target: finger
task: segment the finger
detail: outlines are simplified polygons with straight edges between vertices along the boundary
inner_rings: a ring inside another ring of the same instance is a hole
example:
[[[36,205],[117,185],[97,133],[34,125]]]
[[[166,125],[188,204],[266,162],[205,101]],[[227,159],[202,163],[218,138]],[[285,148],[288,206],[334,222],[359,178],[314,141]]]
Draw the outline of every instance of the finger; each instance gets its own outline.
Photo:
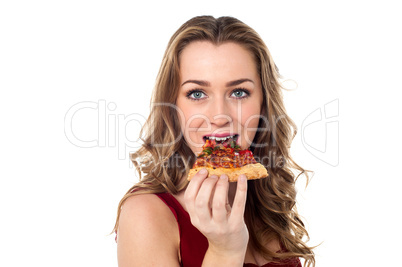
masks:
[[[199,190],[195,200],[195,212],[201,224],[202,223],[210,221],[212,215],[211,211],[211,207],[210,205],[213,194],[218,178],[216,175],[212,175],[204,180]]]
[[[216,185],[215,192],[213,197],[212,208],[212,215],[214,220],[219,223],[219,222],[223,222],[227,220],[228,211],[226,205],[228,202],[228,191],[229,187],[228,176],[226,175],[221,175]]]
[[[237,183],[236,195],[235,196],[230,216],[230,220],[239,220],[243,221],[244,219],[244,214],[247,196],[247,180],[246,176],[243,174],[239,176]]]
[[[202,183],[208,175],[208,173],[207,169],[203,168],[198,172],[194,175],[193,179],[190,181],[188,186],[186,189],[184,197],[187,210],[188,213],[190,214],[194,213],[195,207],[194,208],[195,202],[195,200]]]

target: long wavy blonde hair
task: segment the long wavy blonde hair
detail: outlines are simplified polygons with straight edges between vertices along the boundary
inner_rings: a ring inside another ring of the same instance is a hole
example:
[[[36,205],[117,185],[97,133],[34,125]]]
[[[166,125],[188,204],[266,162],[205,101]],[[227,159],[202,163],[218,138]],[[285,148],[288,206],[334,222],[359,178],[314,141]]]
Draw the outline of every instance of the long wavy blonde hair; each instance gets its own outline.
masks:
[[[234,42],[248,49],[254,56],[261,79],[263,94],[262,112],[257,133],[250,148],[253,152],[256,159],[266,166],[269,174],[269,179],[252,180],[248,181],[248,193],[245,216],[245,221],[249,230],[249,245],[269,260],[283,259],[290,257],[303,257],[307,266],[315,265],[314,252],[305,243],[309,237],[295,206],[296,193],[295,186],[296,177],[292,170],[296,170],[301,174],[306,171],[294,162],[289,153],[291,143],[297,131],[294,123],[288,116],[284,107],[279,73],[266,45],[254,30],[239,20],[231,17],[223,17],[199,16],[191,19],[182,25],[170,39],[159,71],[151,101],[151,112],[140,134],[143,145],[131,158],[140,176],[140,181],[127,191],[118,206],[118,212],[114,230],[117,231],[121,207],[128,197],[138,194],[167,192],[175,194],[186,188],[188,182],[184,178],[195,161],[195,156],[182,137],[178,114],[174,108],[178,94],[180,78],[179,73],[180,54],[187,45],[194,41],[208,41],[217,45],[226,42]],[[275,253],[268,250],[264,244],[277,238],[288,252]]]

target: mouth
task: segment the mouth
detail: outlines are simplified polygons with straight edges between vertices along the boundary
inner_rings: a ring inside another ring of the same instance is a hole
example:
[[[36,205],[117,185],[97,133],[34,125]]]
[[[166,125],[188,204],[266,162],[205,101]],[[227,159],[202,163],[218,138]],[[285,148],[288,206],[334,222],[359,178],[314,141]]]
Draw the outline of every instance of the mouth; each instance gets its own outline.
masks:
[[[221,136],[223,137],[211,136],[204,136],[203,139],[205,143],[206,141],[207,140],[213,140],[217,143],[224,143],[230,140],[234,140],[237,144],[237,140],[239,136],[238,134],[233,134],[235,135]]]

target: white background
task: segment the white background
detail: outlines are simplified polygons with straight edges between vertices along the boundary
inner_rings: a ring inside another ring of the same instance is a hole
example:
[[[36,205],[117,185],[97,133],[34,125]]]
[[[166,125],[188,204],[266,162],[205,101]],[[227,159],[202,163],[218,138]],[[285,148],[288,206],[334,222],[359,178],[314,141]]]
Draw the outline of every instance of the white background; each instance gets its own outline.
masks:
[[[304,1],[151,1],[140,3],[131,1],[2,1],[0,5],[0,112],[1,120],[0,143],[0,193],[1,235],[0,266],[117,266],[114,235],[108,235],[113,228],[118,201],[137,179],[127,157],[130,149],[124,150],[125,144],[136,145],[142,118],[148,115],[150,95],[163,53],[169,38],[180,25],[195,15],[235,16],[257,30],[266,42],[283,77],[297,82],[297,90],[285,93],[285,101],[289,113],[300,129],[291,149],[295,160],[303,167],[314,171],[314,176],[306,190],[303,177],[297,182],[299,211],[304,217],[311,237],[310,246],[322,243],[316,250],[317,266],[394,266],[398,265],[401,235],[399,221],[401,175],[399,171],[401,146],[400,133],[401,50],[400,27],[402,21],[397,1],[338,1],[331,3]],[[68,124],[75,136],[85,141],[98,140],[98,147],[86,148],[75,145],[65,136],[65,118],[69,110],[82,102],[107,104],[105,126],[98,129],[98,109],[81,109]],[[305,124],[330,102],[327,111],[337,116],[322,120],[310,125]]]

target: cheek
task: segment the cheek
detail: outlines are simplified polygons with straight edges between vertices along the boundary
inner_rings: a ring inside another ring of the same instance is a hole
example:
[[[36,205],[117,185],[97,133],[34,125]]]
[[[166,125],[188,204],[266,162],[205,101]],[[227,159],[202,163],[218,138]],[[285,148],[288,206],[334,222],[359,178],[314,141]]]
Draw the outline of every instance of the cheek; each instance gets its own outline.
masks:
[[[192,130],[190,129],[196,129],[202,125],[205,120],[205,116],[202,115],[199,111],[199,110],[190,105],[180,105],[180,102],[178,102],[178,115],[180,122],[181,129],[183,133],[190,131]]]
[[[243,127],[243,134],[245,135],[243,138],[243,142],[247,142],[247,145],[243,144],[244,147],[248,147],[252,142],[254,138],[258,128],[259,121],[261,116],[260,114],[261,110],[260,109],[255,107],[256,106],[249,106],[244,108],[242,114],[243,118],[241,123]]]
[[[258,108],[252,106],[250,107],[251,106],[243,108],[241,123],[245,128],[250,130],[251,131],[255,128],[259,127],[258,126],[259,120],[261,116],[260,114],[261,110]]]

